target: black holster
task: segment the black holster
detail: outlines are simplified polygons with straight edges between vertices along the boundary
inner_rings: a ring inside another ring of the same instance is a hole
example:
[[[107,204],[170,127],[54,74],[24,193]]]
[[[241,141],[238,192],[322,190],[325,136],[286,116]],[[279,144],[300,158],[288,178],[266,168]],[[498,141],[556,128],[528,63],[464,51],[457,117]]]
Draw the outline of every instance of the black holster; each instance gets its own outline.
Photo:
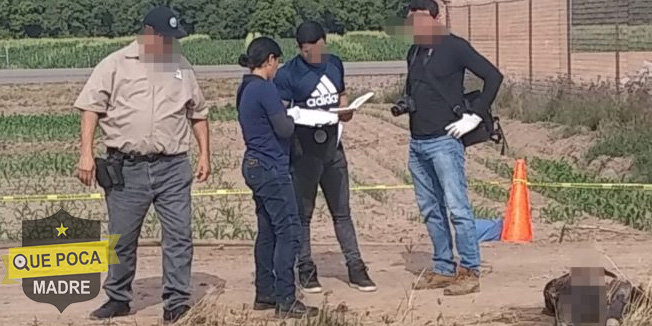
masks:
[[[99,185],[106,191],[114,188],[118,190],[124,188],[123,166],[124,158],[117,155],[108,155],[107,158],[95,158],[96,168],[96,178]]]

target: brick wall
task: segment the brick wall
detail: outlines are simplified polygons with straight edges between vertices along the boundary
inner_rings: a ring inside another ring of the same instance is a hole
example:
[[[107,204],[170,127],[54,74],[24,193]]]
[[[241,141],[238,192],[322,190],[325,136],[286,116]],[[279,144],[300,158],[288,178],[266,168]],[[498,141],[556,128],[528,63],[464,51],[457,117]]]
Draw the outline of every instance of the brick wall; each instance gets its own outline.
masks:
[[[451,0],[448,8],[451,29],[454,33],[471,41],[475,48],[500,68],[509,79],[528,80],[531,76],[535,81],[565,76],[569,73],[578,82],[588,82],[602,80],[614,81],[640,69],[644,59],[652,62],[652,52],[621,52],[619,56],[614,52],[572,53],[569,57],[568,40],[568,21],[567,0]]]

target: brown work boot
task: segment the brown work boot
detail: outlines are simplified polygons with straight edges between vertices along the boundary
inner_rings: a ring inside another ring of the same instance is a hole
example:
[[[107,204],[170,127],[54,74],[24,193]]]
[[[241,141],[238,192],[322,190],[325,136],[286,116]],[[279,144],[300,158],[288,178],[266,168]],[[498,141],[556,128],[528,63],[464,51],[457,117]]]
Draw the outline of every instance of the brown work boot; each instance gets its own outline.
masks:
[[[480,280],[479,275],[469,270],[464,268],[460,268],[457,276],[451,285],[450,285],[444,289],[444,296],[454,296],[463,295],[480,292]]]
[[[431,271],[426,271],[428,272],[423,273],[416,283],[417,284],[413,284],[413,289],[415,290],[444,288],[452,284],[455,279],[455,276],[447,276],[435,273]]]

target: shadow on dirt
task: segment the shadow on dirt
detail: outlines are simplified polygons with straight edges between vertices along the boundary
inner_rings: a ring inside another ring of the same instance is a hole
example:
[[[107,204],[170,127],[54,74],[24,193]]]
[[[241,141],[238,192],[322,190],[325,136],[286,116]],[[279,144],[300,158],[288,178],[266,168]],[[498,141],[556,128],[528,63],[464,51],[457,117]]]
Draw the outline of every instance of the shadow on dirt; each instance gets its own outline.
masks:
[[[139,311],[151,306],[156,305],[162,302],[162,290],[163,286],[161,277],[151,277],[142,279],[135,280],[133,285],[134,291],[134,299],[132,303],[132,311],[135,312]],[[191,304],[196,302],[203,297],[211,286],[218,288],[224,288],[226,281],[216,276],[204,273],[193,273],[192,278],[193,290],[191,296]]]
[[[507,325],[530,326],[550,326],[554,325],[554,318],[542,314],[542,308],[538,307],[509,307],[511,308],[506,308],[498,312],[484,315],[479,317],[476,321],[470,321],[462,325]]]
[[[432,253],[425,252],[421,251],[413,251],[411,252],[402,252],[401,255],[404,261],[405,270],[417,276],[421,274],[424,270],[428,270],[432,268]]]
[[[411,252],[403,252],[401,255],[403,259],[403,263],[405,266],[405,270],[411,273],[416,276],[420,276],[422,272],[430,270],[432,267],[433,262],[432,259],[432,253],[420,251],[413,251]],[[491,273],[493,270],[491,265],[483,261],[482,260],[480,268],[481,273],[484,275]],[[458,257],[455,257],[455,261],[459,261]]]
[[[313,253],[312,257],[314,262],[318,268],[318,278],[334,278],[338,280],[348,284],[348,272],[347,268],[345,264],[343,255],[339,252],[331,252]]]

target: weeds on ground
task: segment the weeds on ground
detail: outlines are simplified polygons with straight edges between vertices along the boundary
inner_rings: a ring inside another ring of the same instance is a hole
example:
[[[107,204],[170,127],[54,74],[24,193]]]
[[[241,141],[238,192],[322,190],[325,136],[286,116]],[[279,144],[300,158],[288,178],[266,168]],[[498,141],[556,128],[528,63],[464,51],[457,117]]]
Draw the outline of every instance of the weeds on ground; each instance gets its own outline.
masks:
[[[183,318],[173,325],[176,326],[269,326],[349,326],[362,326],[362,316],[349,312],[347,307],[341,304],[334,309],[330,308],[325,300],[321,307],[319,315],[313,318],[291,319],[278,319],[270,316],[254,313],[247,305],[243,305],[241,309],[230,309],[220,306],[218,299],[222,291],[212,288],[203,298],[199,300]]]
[[[644,76],[631,79],[622,88],[616,89],[612,82],[600,81],[589,84],[577,84],[563,77],[535,83],[535,87],[531,87],[528,83],[514,83],[506,82],[501,89],[494,106],[500,116],[525,122],[550,122],[569,126],[562,136],[567,137],[584,129],[599,132],[600,137],[585,159],[591,160],[601,155],[616,157],[624,157],[631,156],[635,157],[636,177],[642,181],[652,182],[652,144],[651,140],[652,114],[652,77]]]
[[[642,288],[644,294],[637,298],[626,307],[626,312],[622,322],[621,326],[648,326],[652,325],[652,296],[652,281]]]
[[[497,209],[493,208],[486,207],[481,205],[471,205],[472,207],[473,214],[476,219],[487,219],[491,220],[496,219],[501,219],[502,217],[500,213]]]
[[[644,191],[625,189],[610,190],[606,189],[591,189],[538,187],[534,190],[563,204],[588,213],[599,218],[611,219],[640,230],[652,230],[652,193]],[[537,173],[529,179],[534,182],[565,182],[588,183],[601,183],[609,181],[598,178],[595,178],[581,172],[575,171],[570,164],[562,161],[553,161],[536,158],[528,159],[529,167]]]
[[[362,192],[366,194],[378,202],[383,204],[388,202],[389,196],[388,192],[385,190],[362,190]],[[360,186],[364,187],[365,183],[355,174],[351,172],[350,173],[350,178],[353,182],[355,187],[356,186]]]
[[[57,114],[52,113],[31,115],[15,114],[6,115],[0,112],[0,141],[15,142],[33,142],[78,140],[80,131],[80,119],[81,115],[79,113]],[[228,104],[223,107],[213,106],[209,108],[209,121],[237,121],[237,111],[234,105]],[[96,132],[96,137],[101,134],[99,128]]]
[[[564,221],[573,223],[581,217],[583,212],[601,218],[615,220],[637,229],[642,230],[652,229],[652,193],[648,191],[625,189],[600,189],[539,187],[535,185],[529,189],[535,191],[558,202],[560,204],[551,204],[540,210],[545,220],[551,222]],[[533,157],[527,159],[529,168],[528,179],[534,183],[558,182],[577,183],[611,183],[611,180],[595,177],[576,170],[568,162],[549,160]],[[505,178],[511,178],[510,166],[504,163],[490,160],[477,160],[494,172]]]
[[[484,197],[495,201],[503,203],[503,202],[507,202],[508,198],[508,191],[502,187],[497,185],[491,184],[477,180],[472,180],[469,185],[470,185],[470,189]]]

